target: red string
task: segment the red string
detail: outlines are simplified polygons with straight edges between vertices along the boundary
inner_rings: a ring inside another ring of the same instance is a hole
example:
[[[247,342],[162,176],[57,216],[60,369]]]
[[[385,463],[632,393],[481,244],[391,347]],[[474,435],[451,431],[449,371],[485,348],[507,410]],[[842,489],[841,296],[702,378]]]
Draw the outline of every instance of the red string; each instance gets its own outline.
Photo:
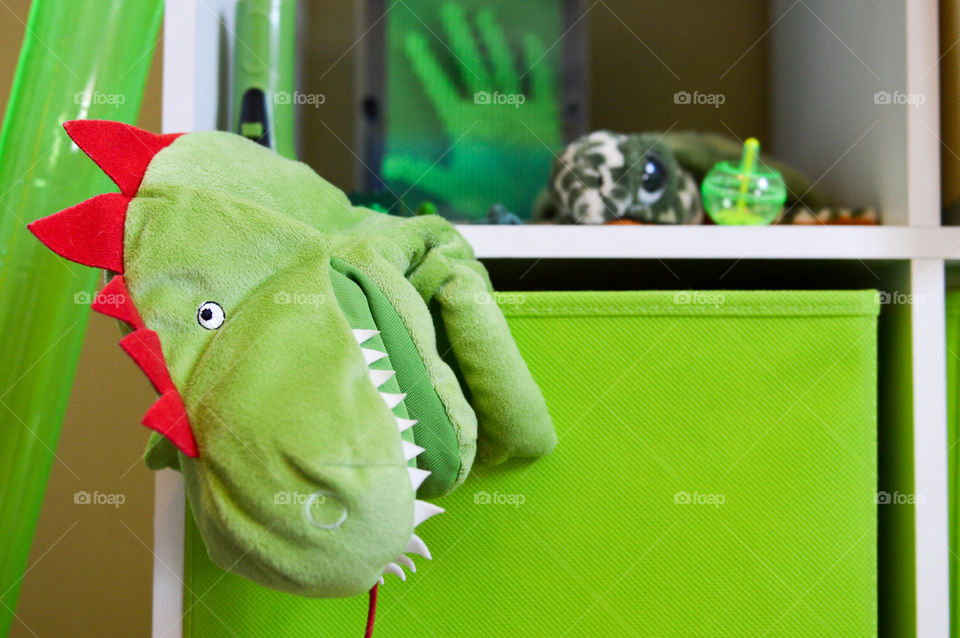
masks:
[[[373,634],[377,601],[378,583],[372,587],[369,593],[369,600],[367,624],[364,638],[371,638]]]

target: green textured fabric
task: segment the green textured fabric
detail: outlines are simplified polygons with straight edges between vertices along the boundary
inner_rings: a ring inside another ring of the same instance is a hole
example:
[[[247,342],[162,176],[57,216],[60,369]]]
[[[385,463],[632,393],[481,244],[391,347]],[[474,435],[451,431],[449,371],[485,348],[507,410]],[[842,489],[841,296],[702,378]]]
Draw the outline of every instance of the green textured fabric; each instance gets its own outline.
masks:
[[[623,292],[512,293],[499,296],[511,330],[550,407],[560,439],[553,454],[532,464],[516,460],[496,466],[477,466],[462,489],[437,501],[448,513],[425,522],[421,535],[435,555],[403,584],[391,576],[381,588],[376,637],[444,636],[873,636],[877,635],[876,420],[877,303],[874,291],[800,292]],[[209,563],[193,529],[187,525],[185,636],[361,636],[366,609],[364,598],[312,602],[264,589],[222,572]]]
[[[387,298],[361,271],[341,260],[335,259],[331,263],[363,293],[364,304],[372,326],[380,331],[383,347],[389,355],[390,367],[397,373],[391,381],[398,389],[389,391],[405,393],[403,416],[416,420],[417,424],[403,433],[405,438],[425,449],[416,459],[416,466],[431,473],[417,491],[420,498],[430,498],[447,493],[453,489],[460,474],[461,464],[457,436],[441,401],[433,387],[414,344],[401,320]]]
[[[364,290],[352,279],[338,269],[336,260],[332,260],[330,272],[332,286],[338,305],[349,325],[358,329],[377,330],[380,324],[373,318],[370,305]],[[405,358],[410,353],[388,348],[382,333],[374,336],[364,342],[363,347],[387,353],[385,357],[370,364],[370,368],[376,370],[394,370],[397,366],[398,360]],[[377,387],[381,391],[391,393],[403,393],[396,375]],[[400,402],[391,410],[398,418],[410,418],[404,400]],[[401,439],[414,443],[413,433],[408,430],[401,433]],[[415,465],[411,459],[407,465]]]
[[[960,291],[949,291],[946,296],[946,336],[948,444],[949,513],[950,574],[951,600],[951,636],[960,636],[960,557],[960,542],[957,531],[960,524],[960,507],[958,507],[960,476],[958,462],[960,455],[957,444],[960,439],[960,406],[957,401],[960,390]]]

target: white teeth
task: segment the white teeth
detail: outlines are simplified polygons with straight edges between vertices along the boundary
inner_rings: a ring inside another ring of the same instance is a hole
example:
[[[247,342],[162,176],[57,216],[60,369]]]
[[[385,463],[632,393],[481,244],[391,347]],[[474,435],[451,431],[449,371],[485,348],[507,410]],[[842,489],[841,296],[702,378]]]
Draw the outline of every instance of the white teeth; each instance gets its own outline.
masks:
[[[386,352],[379,351],[365,348],[361,348],[366,364],[369,365],[387,356]]]
[[[409,461],[411,459],[423,452],[425,449],[415,444],[405,440],[400,441],[402,444],[405,460]]]
[[[432,472],[412,467],[408,467],[407,470],[410,476],[413,489],[417,490],[423,482]]]
[[[374,386],[378,388],[391,379],[395,374],[395,370],[376,370],[372,369],[368,371]]]
[[[414,523],[415,527],[419,525],[426,520],[437,514],[443,513],[445,510],[437,506],[427,502],[419,500],[415,500]]]
[[[400,433],[405,431],[417,423],[417,420],[404,419],[396,416],[396,421],[397,421]]]
[[[358,344],[362,344],[380,333],[376,330],[358,329],[353,329],[352,331],[355,338]]]
[[[431,553],[425,544],[419,536],[415,534],[413,534],[404,552],[418,554],[419,555],[429,560],[432,560]]]
[[[382,585],[384,584],[384,578],[381,576],[379,579],[379,584]]]
[[[416,568],[414,562],[408,557],[404,555],[401,555],[395,559],[396,563],[405,567],[412,573],[416,573]]]
[[[384,574],[393,574],[405,582],[405,574],[398,564],[394,563],[389,563],[384,570]]]
[[[381,392],[381,395],[389,408],[392,409],[398,405],[405,398],[406,394],[396,394]]]

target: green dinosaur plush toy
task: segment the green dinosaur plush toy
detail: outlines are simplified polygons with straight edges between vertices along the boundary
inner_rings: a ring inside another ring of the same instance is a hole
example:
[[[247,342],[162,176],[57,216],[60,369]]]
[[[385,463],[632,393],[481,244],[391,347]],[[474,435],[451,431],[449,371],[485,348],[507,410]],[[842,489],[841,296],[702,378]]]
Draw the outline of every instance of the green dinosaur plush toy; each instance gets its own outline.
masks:
[[[447,222],[435,215],[401,219],[350,205],[345,195],[301,163],[289,161],[238,135],[213,131],[158,136],[127,125],[104,121],[73,121],[64,126],[71,137],[120,187],[120,192],[101,195],[29,225],[40,241],[65,258],[117,273],[94,301],[94,309],[124,321],[132,329],[120,342],[161,394],[143,421],[156,432],[145,455],[150,468],[173,467],[182,471],[191,509],[214,563],[268,587],[311,597],[349,596],[370,590],[388,572],[403,578],[402,566],[413,567],[405,553],[430,554],[414,528],[442,509],[418,498],[447,494],[466,478],[476,453],[485,463],[547,454],[556,443],[555,435],[541,395],[516,348],[497,305],[490,302],[488,276],[466,242]]]

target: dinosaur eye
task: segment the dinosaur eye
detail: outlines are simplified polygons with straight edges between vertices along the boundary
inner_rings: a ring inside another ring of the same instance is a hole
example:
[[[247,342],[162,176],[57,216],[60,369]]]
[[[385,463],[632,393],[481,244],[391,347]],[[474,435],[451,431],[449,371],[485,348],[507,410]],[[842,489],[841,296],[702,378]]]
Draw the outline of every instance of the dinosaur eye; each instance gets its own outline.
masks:
[[[643,159],[642,176],[642,186],[638,193],[639,197],[644,203],[651,204],[659,200],[665,189],[667,182],[667,176],[665,167],[659,158],[653,154],[649,154]]]
[[[209,301],[204,303],[198,308],[197,315],[197,319],[199,324],[206,329],[211,330],[216,330],[225,322],[225,314],[221,306],[215,302]]]

